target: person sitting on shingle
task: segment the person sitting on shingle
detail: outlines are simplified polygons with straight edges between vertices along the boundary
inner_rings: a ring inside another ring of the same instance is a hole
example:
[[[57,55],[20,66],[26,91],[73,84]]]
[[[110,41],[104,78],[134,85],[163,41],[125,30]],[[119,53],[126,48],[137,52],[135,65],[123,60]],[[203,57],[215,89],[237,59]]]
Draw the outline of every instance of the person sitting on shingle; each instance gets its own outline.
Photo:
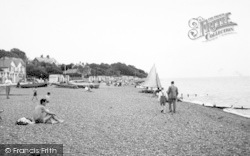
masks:
[[[34,110],[33,118],[36,124],[37,123],[44,123],[48,124],[61,123],[64,121],[59,119],[58,119],[55,113],[50,112],[45,106],[46,106],[47,102],[47,100],[45,99],[41,99],[40,102],[40,104],[35,107],[35,112]]]

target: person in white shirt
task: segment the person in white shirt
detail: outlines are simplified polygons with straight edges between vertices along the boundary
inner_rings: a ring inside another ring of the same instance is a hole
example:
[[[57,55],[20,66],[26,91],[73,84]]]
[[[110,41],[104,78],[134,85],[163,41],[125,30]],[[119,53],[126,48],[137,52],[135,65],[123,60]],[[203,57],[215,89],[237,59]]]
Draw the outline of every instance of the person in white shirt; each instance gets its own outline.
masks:
[[[89,86],[86,86],[85,89],[86,91],[91,92],[91,91]]]
[[[6,95],[7,99],[9,99],[10,89],[10,87],[12,83],[12,81],[7,77],[6,81],[5,79],[6,91]]]

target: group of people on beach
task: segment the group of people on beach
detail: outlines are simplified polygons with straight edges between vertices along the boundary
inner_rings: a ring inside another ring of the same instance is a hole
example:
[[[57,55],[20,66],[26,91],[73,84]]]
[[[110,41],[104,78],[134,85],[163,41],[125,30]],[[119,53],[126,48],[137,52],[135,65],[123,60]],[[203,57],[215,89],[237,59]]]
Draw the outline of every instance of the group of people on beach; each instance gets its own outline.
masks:
[[[50,99],[50,92],[47,92],[45,98],[40,99],[39,103],[35,108],[33,114],[33,123],[44,123],[48,124],[61,123],[64,121],[59,119],[58,119],[55,113],[52,112],[47,109],[46,106],[49,103]],[[12,86],[12,81],[7,77],[4,84],[6,89],[6,98],[9,99],[11,84]],[[31,100],[34,101],[38,101],[38,97],[37,88],[38,87],[33,88],[33,96]],[[0,113],[4,112],[4,110],[0,110]],[[1,116],[0,115],[0,120],[2,120]]]
[[[49,111],[46,107],[50,100],[50,92],[47,92],[46,97],[39,100],[40,104],[38,104],[35,108],[33,115],[33,119],[34,123],[47,123],[51,124],[56,123],[61,123],[64,121],[59,119],[58,119],[55,113]],[[164,90],[164,88],[158,89],[156,92],[157,95],[158,93],[158,98],[160,102],[161,109],[161,113],[166,113],[167,109],[166,104],[168,101],[169,105],[169,112],[172,113],[176,113],[176,103],[178,95],[178,88],[174,85],[174,81],[173,80],[167,91]],[[6,91],[7,99],[9,99],[10,86],[11,82],[8,78],[5,82],[6,86]],[[38,100],[37,95],[38,97],[37,88],[33,88],[33,94],[32,101],[35,100],[37,101]],[[2,110],[0,110],[0,113],[4,111]]]
[[[178,95],[178,88],[174,85],[174,81],[172,81],[170,86],[169,87],[167,91],[164,90],[164,88],[160,89],[159,88],[156,92],[158,93],[158,98],[160,102],[160,106],[162,107],[161,109],[161,113],[166,113],[167,110],[166,106],[167,100],[169,104],[169,112],[172,113],[176,113],[176,103]]]

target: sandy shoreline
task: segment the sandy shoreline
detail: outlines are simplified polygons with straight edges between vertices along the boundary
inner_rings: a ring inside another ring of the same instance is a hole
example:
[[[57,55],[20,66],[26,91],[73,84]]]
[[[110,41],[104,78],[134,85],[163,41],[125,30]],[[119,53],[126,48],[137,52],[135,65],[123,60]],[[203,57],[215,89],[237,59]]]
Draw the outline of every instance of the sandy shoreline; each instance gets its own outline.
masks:
[[[31,117],[31,114],[36,104],[31,101],[32,95],[32,89],[12,89],[10,99],[7,100],[2,89],[0,92],[0,109],[6,110],[1,115],[3,120],[0,124],[0,142],[3,144],[11,143],[26,144],[34,143],[39,144],[53,143],[64,144],[64,151],[65,155],[164,155],[250,155],[250,120],[246,118],[227,113],[219,109],[209,108],[189,103],[177,103],[177,113],[173,115],[169,114],[161,114],[159,111],[159,102],[149,94],[138,93],[139,89],[131,87],[115,87],[101,86],[100,89],[93,89],[92,93],[86,92],[82,89],[70,89],[56,88],[52,87],[38,89],[38,95],[40,98],[45,95],[48,90],[52,93],[49,109],[59,114],[59,117],[65,120],[65,123],[56,125],[41,125],[17,126],[13,124],[18,118],[25,117]]]

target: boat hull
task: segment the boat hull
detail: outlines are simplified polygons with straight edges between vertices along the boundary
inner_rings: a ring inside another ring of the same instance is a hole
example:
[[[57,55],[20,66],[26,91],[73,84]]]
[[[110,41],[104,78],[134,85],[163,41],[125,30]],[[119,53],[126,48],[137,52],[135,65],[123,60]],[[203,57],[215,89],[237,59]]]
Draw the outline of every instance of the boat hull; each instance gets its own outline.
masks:
[[[70,84],[75,85],[79,88],[86,88],[84,87],[97,88],[95,89],[99,88],[100,85],[97,83],[86,83],[88,82],[84,83],[78,83],[70,82]]]
[[[22,88],[29,88],[42,87],[47,87],[48,84],[46,83],[36,83],[34,84],[24,84],[19,86]]]
[[[75,85],[71,84],[60,84],[54,83],[51,85],[54,85],[59,88],[67,88],[76,89],[79,88]]]

